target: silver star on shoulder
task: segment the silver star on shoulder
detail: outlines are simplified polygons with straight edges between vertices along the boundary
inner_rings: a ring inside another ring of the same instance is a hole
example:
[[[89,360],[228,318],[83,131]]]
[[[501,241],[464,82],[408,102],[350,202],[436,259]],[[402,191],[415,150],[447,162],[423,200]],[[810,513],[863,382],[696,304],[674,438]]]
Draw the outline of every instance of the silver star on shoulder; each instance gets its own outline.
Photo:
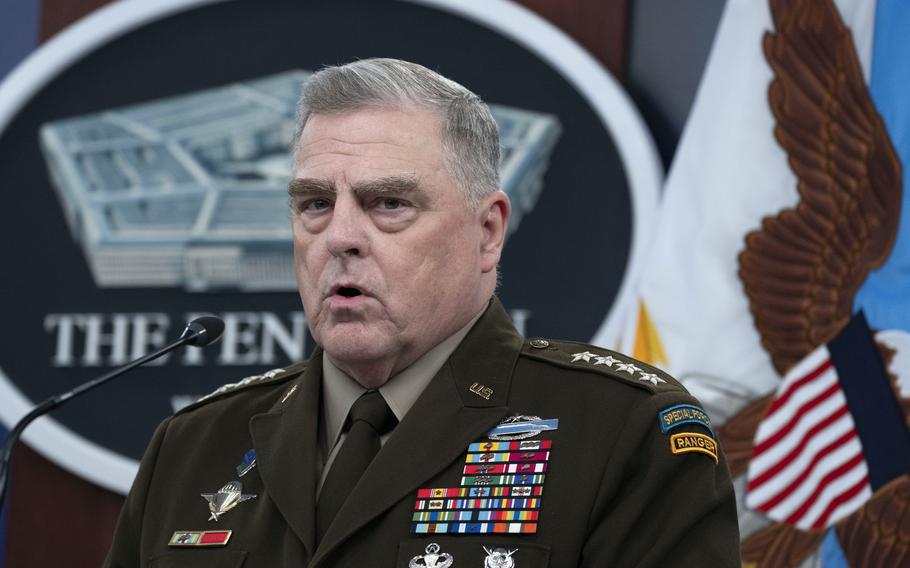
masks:
[[[665,383],[666,381],[655,374],[651,373],[641,373],[639,380],[651,382],[655,387],[660,383]]]
[[[586,362],[590,362],[592,357],[599,357],[595,354],[587,351],[578,353],[572,354],[572,362],[576,362],[582,360]]]
[[[605,356],[603,357],[599,356],[595,358],[595,365],[605,365],[611,367],[615,363],[621,363],[621,361],[611,356]]]
[[[214,391],[198,399],[196,402],[201,402],[208,399],[222,394],[229,391],[242,387],[254,382],[267,379],[272,379],[276,376],[286,371],[281,368],[277,368],[268,371],[260,375],[255,375],[244,378],[237,382],[223,385]]]
[[[271,379],[275,377],[280,374],[286,371],[282,368],[276,368],[268,371],[262,374],[259,378],[262,379]]]
[[[625,371],[632,375],[636,372],[640,372],[643,370],[631,363],[618,363],[616,369],[619,371]]]

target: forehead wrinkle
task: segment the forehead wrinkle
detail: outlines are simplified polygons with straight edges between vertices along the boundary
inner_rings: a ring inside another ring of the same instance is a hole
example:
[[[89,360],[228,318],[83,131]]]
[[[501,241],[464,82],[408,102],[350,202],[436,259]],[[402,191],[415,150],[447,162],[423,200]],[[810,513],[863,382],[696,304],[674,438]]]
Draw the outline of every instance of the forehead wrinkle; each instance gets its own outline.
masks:
[[[318,138],[300,144],[300,153],[304,153],[309,150],[316,153],[327,152],[343,155],[355,155],[360,153],[355,150],[347,150],[343,147],[357,148],[371,146],[384,146],[396,148],[409,148],[408,142],[400,142],[381,137],[375,139],[359,140],[342,139],[332,136],[319,136]],[[324,146],[331,146],[327,149],[320,149]]]

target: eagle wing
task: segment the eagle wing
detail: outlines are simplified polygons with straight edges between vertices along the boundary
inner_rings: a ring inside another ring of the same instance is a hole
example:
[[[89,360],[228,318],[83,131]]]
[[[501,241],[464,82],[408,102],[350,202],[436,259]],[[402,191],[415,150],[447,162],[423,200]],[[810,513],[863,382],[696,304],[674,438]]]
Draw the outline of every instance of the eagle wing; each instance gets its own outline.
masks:
[[[769,90],[769,104],[777,122],[775,137],[788,156],[789,165],[798,178],[799,204],[763,220],[760,228],[749,233],[739,259],[739,271],[757,329],[777,371],[782,374],[816,347],[832,339],[851,317],[854,296],[870,271],[886,262],[895,241],[899,222],[902,186],[901,165],[867,90],[850,31],[846,28],[831,0],[770,0],[776,31],[766,33],[763,42],[764,53],[775,74]]]
[[[884,264],[895,242],[899,223],[902,185],[901,165],[867,90],[851,35],[831,0],[769,0],[776,32],[764,34],[763,50],[775,76],[769,89],[769,105],[777,123],[774,136],[788,156],[788,163],[798,179],[799,203],[763,220],[760,228],[748,234],[739,261],[739,272],[762,343],[781,376],[816,347],[831,340],[850,319],[855,295],[870,271]],[[775,523],[749,536],[743,543],[743,560],[758,566],[796,566],[816,550],[824,536]],[[902,524],[885,514],[872,515],[872,501],[838,527],[839,535],[850,528],[854,541],[841,539],[850,558],[870,557],[869,547],[902,532]],[[752,437],[772,397],[766,397],[753,402],[718,431],[724,449],[732,453],[730,462],[734,475],[745,472],[751,452]]]
[[[871,568],[885,566],[910,566],[910,476],[902,475],[876,491],[875,495],[859,509],[837,524],[835,528],[838,540],[847,560],[847,564],[854,568]],[[742,543],[742,557],[744,566],[767,567],[797,567],[816,550],[826,536],[824,532],[805,532],[783,523],[774,523],[754,533]]]
[[[741,553],[744,566],[750,566],[774,568],[786,568],[797,567],[807,558],[815,552],[824,539],[824,533],[812,533],[803,531],[782,523],[774,523],[754,533],[742,543]]]
[[[857,511],[836,525],[837,535],[850,567],[860,568],[883,566],[910,566],[910,477],[903,475],[876,491],[875,495]]]
[[[717,429],[718,438],[727,460],[733,479],[745,473],[752,457],[754,436],[758,427],[773,399],[773,395],[768,395],[751,402]]]

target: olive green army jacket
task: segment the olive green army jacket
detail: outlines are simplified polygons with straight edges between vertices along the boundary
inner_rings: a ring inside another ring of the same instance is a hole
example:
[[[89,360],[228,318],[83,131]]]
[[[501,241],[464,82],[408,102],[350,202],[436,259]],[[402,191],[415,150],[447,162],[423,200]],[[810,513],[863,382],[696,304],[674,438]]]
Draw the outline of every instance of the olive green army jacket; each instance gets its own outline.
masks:
[[[316,469],[322,357],[319,349],[308,361],[221,389],[164,421],[153,436],[122,512],[106,567],[438,567],[663,567],[667,565],[720,568],[740,566],[736,507],[728,468],[698,402],[667,374],[623,355],[584,344],[538,339],[527,341],[519,336],[496,298],[390,436],[319,543],[315,542]],[[540,418],[555,429],[525,432],[520,440],[491,440],[487,433],[513,416]]]

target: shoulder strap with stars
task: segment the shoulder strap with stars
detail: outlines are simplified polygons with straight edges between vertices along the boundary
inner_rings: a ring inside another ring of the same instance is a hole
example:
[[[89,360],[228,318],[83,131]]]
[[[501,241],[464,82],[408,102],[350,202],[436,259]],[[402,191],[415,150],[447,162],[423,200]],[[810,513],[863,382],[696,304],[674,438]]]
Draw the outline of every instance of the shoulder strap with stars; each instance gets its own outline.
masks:
[[[203,396],[193,403],[181,409],[178,414],[220,398],[246,389],[255,386],[260,386],[268,384],[278,384],[297,376],[304,370],[306,363],[302,362],[282,368],[273,369],[259,375],[255,375],[244,378],[239,381],[223,385],[212,392]]]
[[[628,356],[605,348],[574,342],[535,338],[526,342],[522,350],[522,355],[546,362],[563,368],[598,372],[604,375],[655,393],[674,390],[685,390],[681,384],[664,371]]]

